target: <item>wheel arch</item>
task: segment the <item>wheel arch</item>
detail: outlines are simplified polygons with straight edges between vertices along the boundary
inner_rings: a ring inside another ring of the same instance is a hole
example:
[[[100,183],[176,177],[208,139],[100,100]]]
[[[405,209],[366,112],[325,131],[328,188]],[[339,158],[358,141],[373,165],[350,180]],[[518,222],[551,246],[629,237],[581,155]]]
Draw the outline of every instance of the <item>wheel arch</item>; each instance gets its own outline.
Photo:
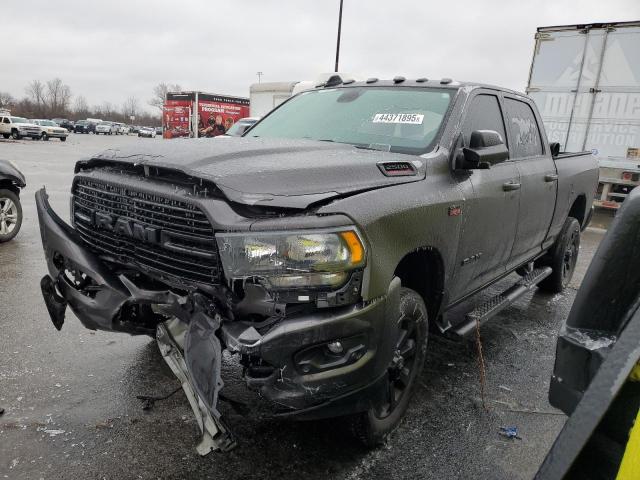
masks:
[[[410,252],[404,256],[395,268],[394,275],[400,279],[403,287],[410,288],[420,294],[426,304],[429,317],[434,320],[439,316],[444,296],[445,271],[443,258],[440,252],[436,249],[429,246],[425,246]]]
[[[20,195],[20,187],[16,186],[14,182],[8,179],[4,178],[0,178],[0,189],[8,190],[14,193],[18,196]]]
[[[587,206],[586,197],[583,193],[577,196],[569,210],[568,217],[576,218],[582,227],[586,218],[586,214]]]

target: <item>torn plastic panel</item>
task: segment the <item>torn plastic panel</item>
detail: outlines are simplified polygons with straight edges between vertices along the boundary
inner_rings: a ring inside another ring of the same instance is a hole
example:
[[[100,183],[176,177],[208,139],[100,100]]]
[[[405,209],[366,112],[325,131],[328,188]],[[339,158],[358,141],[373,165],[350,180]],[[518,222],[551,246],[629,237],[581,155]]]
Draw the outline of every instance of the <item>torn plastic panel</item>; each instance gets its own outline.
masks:
[[[158,325],[156,338],[162,355],[174,374],[178,378],[193,411],[202,434],[202,438],[196,448],[199,454],[204,456],[215,450],[228,451],[235,447],[235,442],[220,418],[220,414],[217,409],[218,392],[222,387],[222,381],[220,377],[220,367],[221,351],[219,342],[215,336],[215,321],[201,313],[195,321],[187,328],[183,323],[176,319]],[[194,342],[188,338],[195,338],[195,350],[185,347],[187,352],[185,360],[177,340],[182,335],[185,343]],[[202,359],[194,358],[194,354],[204,354]]]

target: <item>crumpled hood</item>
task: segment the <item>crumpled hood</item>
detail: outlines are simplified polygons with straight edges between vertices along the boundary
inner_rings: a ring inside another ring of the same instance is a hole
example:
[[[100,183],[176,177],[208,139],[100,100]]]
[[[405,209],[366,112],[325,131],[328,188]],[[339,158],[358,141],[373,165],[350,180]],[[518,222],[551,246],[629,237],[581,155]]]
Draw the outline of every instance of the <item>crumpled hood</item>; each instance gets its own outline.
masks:
[[[244,204],[294,208],[305,208],[312,203],[361,191],[420,180],[425,177],[425,161],[418,156],[361,149],[344,144],[306,140],[235,138],[190,140],[176,139],[118,149],[110,149],[82,163],[89,166],[96,161],[105,160],[175,169],[193,176],[213,181],[230,200]],[[415,175],[399,176],[385,176],[377,165],[381,162],[410,162],[416,169]]]

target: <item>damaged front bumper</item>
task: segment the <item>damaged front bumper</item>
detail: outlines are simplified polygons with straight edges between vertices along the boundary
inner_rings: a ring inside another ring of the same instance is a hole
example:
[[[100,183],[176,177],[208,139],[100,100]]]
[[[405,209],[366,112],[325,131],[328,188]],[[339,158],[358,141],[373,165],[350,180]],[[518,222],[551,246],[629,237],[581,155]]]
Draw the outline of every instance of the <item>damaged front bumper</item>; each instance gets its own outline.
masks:
[[[249,321],[227,319],[211,298],[198,292],[178,293],[168,288],[150,289],[134,275],[111,268],[87,247],[77,232],[58,217],[49,205],[44,189],[35,194],[43,245],[49,274],[41,280],[42,292],[53,323],[60,330],[67,305],[87,328],[156,336],[162,355],[182,384],[203,433],[198,450],[203,455],[213,449],[228,450],[234,442],[217,409],[217,401],[224,382],[220,377],[222,348],[240,356],[247,385],[270,403],[274,414],[306,419],[338,416],[367,410],[386,394],[386,375],[395,347],[395,323],[387,321],[398,312],[400,281],[393,281],[386,295],[368,303],[287,314],[266,330]]]

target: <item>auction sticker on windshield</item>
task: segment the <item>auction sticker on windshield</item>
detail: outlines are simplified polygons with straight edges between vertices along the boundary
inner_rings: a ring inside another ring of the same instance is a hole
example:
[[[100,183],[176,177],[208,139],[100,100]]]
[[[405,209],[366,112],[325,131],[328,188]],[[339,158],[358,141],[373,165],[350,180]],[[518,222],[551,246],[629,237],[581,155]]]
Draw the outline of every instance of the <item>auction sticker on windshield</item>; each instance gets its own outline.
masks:
[[[423,124],[424,115],[420,114],[378,113],[374,115],[372,122],[375,123],[382,123],[405,124]]]

